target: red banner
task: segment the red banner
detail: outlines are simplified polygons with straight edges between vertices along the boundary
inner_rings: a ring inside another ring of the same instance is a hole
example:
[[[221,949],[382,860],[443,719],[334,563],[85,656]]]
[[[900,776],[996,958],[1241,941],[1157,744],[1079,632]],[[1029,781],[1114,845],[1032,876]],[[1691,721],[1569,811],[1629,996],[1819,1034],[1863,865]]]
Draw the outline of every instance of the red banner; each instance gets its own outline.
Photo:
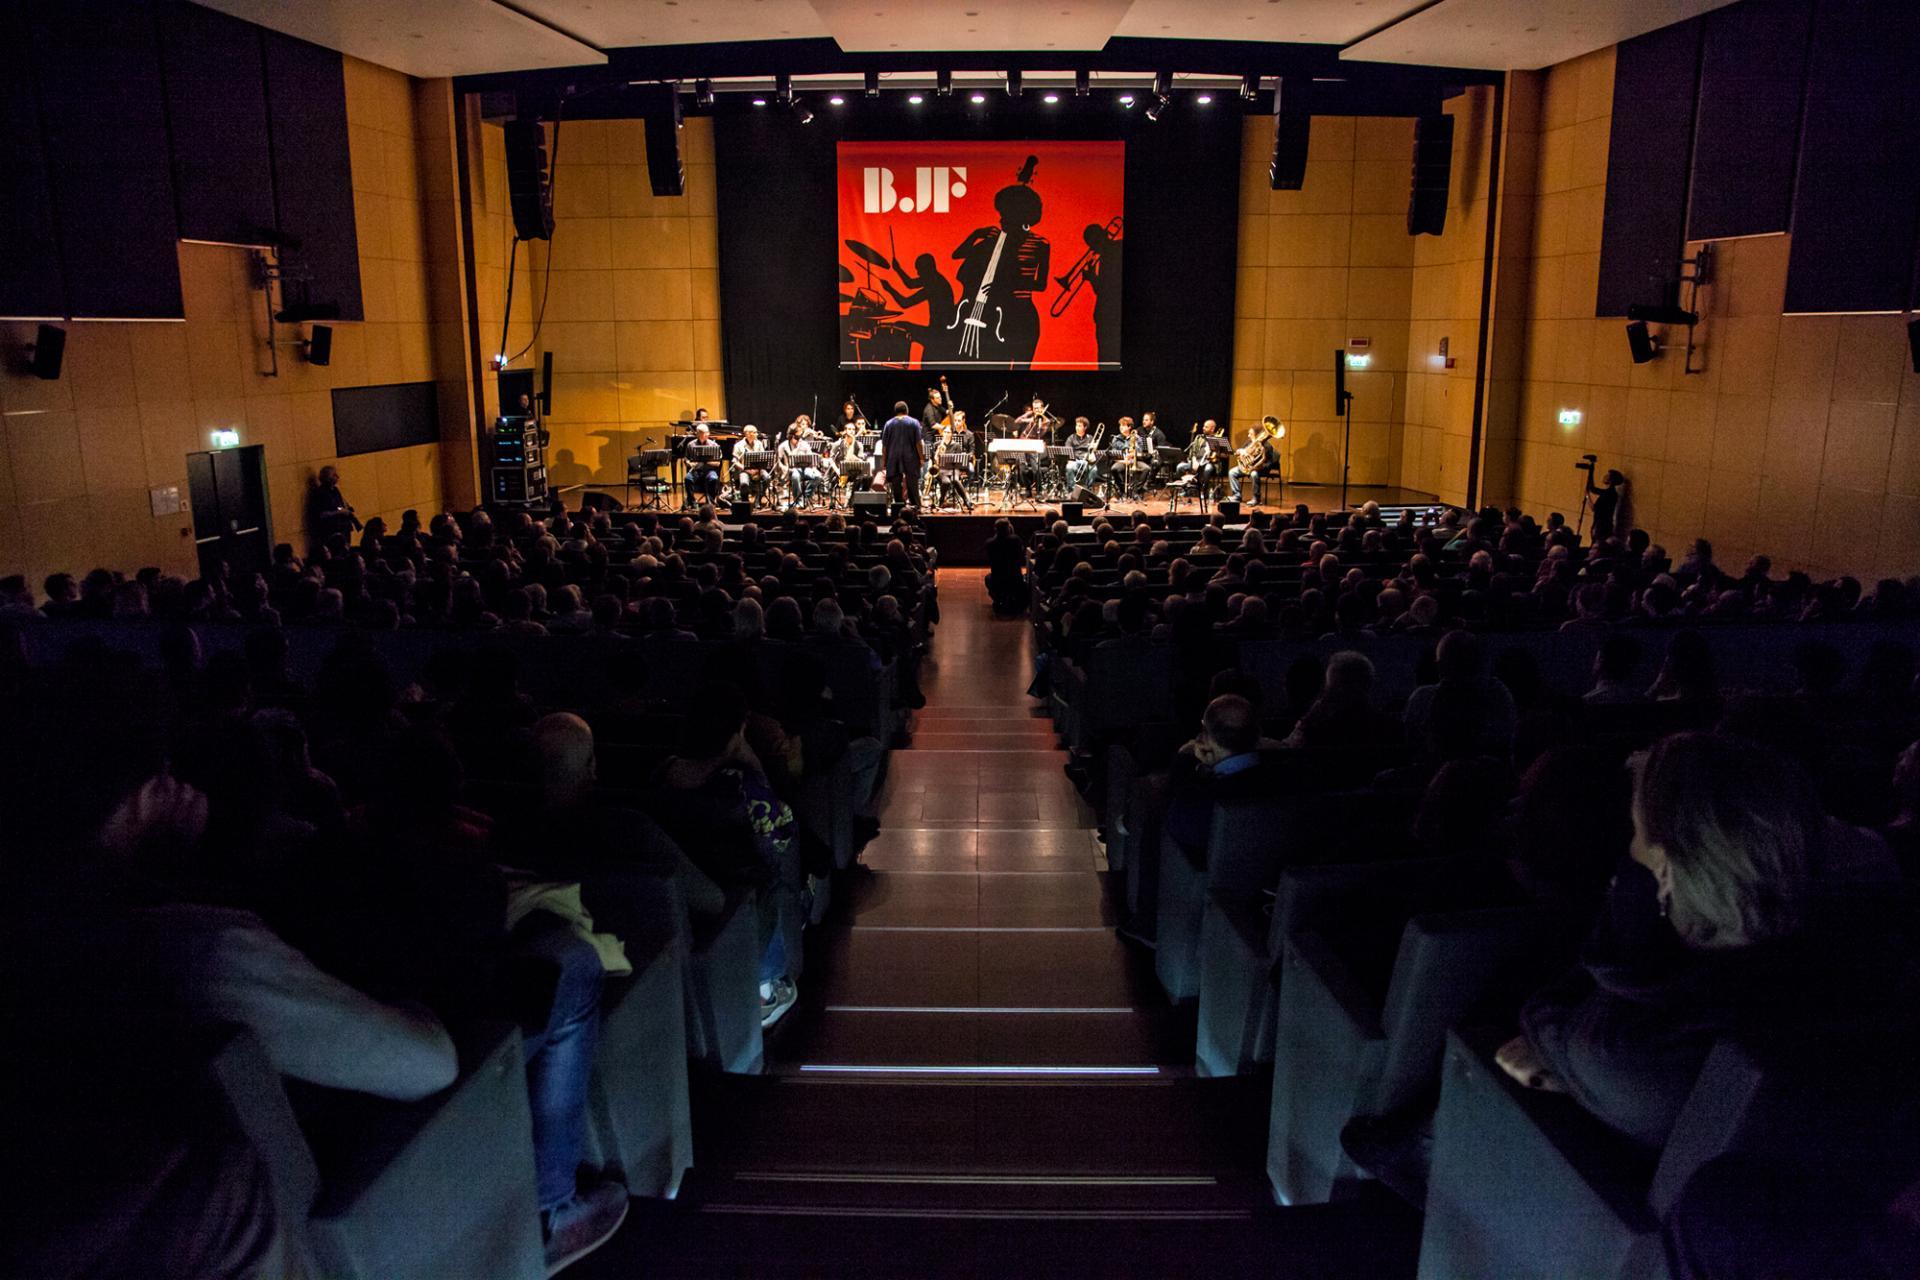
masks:
[[[842,368],[979,368],[1109,370],[1120,366],[1124,145],[1121,141],[839,142],[838,147],[839,282]]]

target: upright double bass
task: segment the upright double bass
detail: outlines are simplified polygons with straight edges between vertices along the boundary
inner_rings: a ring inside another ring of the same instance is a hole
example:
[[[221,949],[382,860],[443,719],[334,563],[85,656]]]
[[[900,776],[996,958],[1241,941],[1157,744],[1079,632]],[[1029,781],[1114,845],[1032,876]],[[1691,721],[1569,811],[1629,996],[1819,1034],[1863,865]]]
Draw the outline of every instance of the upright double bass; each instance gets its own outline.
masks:
[[[977,228],[954,250],[952,257],[960,261],[958,276],[963,298],[949,331],[957,331],[956,358],[1023,368],[1030,364],[1038,342],[1040,319],[1032,297],[1047,288],[1050,250],[1047,240],[1031,231],[1043,214],[1043,203],[1031,185],[1038,157],[1029,155],[1018,172],[1015,183],[998,191],[994,198],[999,225]]]

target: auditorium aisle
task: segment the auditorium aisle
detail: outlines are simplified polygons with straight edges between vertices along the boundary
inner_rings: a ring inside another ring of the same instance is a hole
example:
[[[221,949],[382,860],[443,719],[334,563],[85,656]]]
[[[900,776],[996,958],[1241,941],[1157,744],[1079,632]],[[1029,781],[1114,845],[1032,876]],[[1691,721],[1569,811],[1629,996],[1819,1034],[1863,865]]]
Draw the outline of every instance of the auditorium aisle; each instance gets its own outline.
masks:
[[[1192,1079],[1192,1013],[1169,1009],[1153,981],[1151,959],[1118,940],[1095,817],[1068,780],[1051,723],[1026,691],[1032,672],[1031,626],[991,615],[979,570],[940,573],[941,618],[922,677],[927,704],[915,717],[910,745],[892,753],[877,837],[843,901],[812,946],[800,1004],[769,1042],[766,1077],[706,1079],[696,1085],[696,1166],[674,1204],[637,1206],[620,1236],[574,1275],[1162,1276],[1194,1272],[1288,1276],[1409,1273],[1408,1218],[1370,1205],[1275,1211],[1263,1177],[1267,1081]]]

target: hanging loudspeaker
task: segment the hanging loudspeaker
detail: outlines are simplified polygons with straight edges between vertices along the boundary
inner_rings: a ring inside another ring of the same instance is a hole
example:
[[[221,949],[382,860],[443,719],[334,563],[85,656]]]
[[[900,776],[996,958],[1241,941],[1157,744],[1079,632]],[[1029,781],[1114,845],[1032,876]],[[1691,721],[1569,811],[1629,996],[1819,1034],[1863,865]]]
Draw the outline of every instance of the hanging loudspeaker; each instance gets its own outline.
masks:
[[[307,359],[310,364],[318,366],[329,365],[333,332],[330,326],[317,324],[312,326],[307,346]]]
[[[1269,167],[1270,188],[1274,190],[1299,190],[1303,185],[1308,152],[1311,121],[1309,97],[1311,80],[1300,78],[1288,78],[1276,82],[1274,93],[1275,128]]]
[[[516,236],[521,239],[550,240],[554,227],[551,184],[547,161],[546,133],[544,124],[538,119],[525,117],[508,122],[505,127],[506,160],[510,202]]]
[[[680,145],[681,105],[676,83],[651,87],[645,92],[644,128],[646,160],[652,195],[658,197],[684,196],[685,191],[684,170]]]
[[[1407,219],[1409,235],[1441,235],[1444,230],[1449,193],[1454,117],[1443,114],[1430,114],[1416,118],[1411,187]]]

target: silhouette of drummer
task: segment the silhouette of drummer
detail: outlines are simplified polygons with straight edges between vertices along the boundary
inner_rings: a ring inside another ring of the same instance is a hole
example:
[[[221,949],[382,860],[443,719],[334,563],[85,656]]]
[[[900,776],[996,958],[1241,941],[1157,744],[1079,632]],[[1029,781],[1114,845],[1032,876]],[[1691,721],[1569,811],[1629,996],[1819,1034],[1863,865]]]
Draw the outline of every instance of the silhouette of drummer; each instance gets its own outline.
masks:
[[[883,286],[902,313],[923,302],[927,308],[926,323],[920,324],[908,323],[904,325],[921,346],[923,362],[950,347],[948,331],[952,327],[956,304],[953,286],[939,270],[933,254],[923,253],[916,258],[914,271],[910,274],[896,258],[890,265],[910,291],[903,293],[889,281],[882,279]]]
[[[1003,188],[993,197],[1000,224],[976,229],[954,250],[962,293],[954,324],[957,358],[1023,370],[1029,368],[1040,336],[1040,318],[1032,297],[1047,288],[1050,250],[1047,240],[1031,231],[1042,218],[1043,201],[1030,185],[1037,159],[1029,155],[1014,184]]]

